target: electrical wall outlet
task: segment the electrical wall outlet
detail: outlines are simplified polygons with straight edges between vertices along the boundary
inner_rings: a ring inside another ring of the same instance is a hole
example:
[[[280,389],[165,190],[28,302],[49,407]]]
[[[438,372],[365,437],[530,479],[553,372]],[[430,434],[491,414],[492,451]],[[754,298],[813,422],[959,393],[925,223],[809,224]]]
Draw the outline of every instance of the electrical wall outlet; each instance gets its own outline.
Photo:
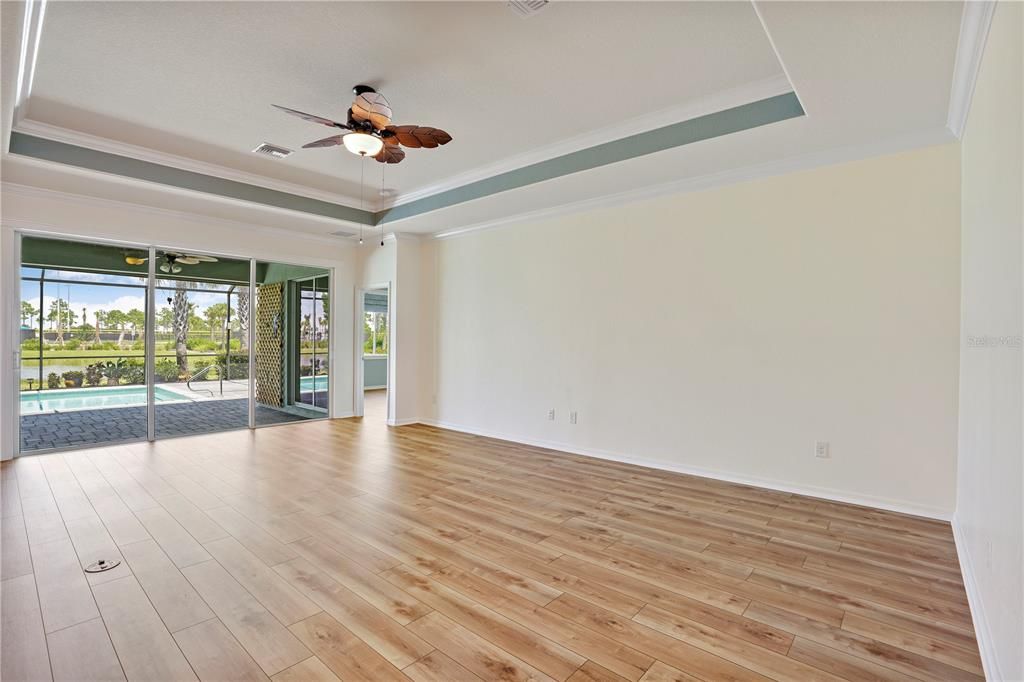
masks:
[[[577,424],[577,412],[575,411],[571,411],[570,414],[570,419],[569,417],[570,424]]]
[[[825,441],[815,441],[815,457],[820,458],[830,458],[830,449],[829,442]]]
[[[547,413],[547,419],[551,421],[555,420],[555,411],[554,409],[550,409]]]

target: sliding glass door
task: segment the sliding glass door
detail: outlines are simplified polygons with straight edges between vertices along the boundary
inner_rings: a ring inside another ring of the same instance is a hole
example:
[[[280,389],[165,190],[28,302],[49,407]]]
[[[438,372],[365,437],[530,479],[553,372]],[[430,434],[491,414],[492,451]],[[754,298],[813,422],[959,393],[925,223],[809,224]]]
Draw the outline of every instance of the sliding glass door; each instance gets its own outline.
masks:
[[[20,358],[18,394],[19,450],[23,452],[80,447],[145,439],[148,433],[146,372],[147,354],[147,251],[126,246],[26,237],[21,240],[19,352]]]
[[[297,404],[309,408],[328,409],[329,387],[329,349],[328,308],[329,304],[328,277],[324,275],[296,282],[296,286],[300,309],[297,321],[299,328],[296,333],[300,343],[296,355],[298,367],[294,389]]]
[[[206,254],[156,249],[154,353],[155,437],[161,438],[190,435],[249,427],[248,299],[249,295],[250,261]]]
[[[256,331],[254,364],[255,380],[256,424],[264,424],[326,417],[329,409],[329,295],[330,275],[326,269],[257,261],[256,266]]]
[[[138,440],[167,438],[327,417],[329,401],[329,270],[161,248],[78,241],[21,235],[18,395],[19,453],[76,448]]]

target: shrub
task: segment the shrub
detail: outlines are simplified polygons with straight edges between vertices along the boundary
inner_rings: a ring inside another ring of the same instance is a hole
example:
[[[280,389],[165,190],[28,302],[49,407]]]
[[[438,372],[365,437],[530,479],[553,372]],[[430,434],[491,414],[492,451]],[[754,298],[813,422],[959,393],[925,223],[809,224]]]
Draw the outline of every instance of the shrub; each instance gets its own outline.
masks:
[[[217,356],[216,361],[221,367],[225,368],[225,379],[245,379],[249,377],[248,368],[248,355],[232,353],[230,357],[231,362],[229,370],[227,367],[228,354],[222,353]]]
[[[189,338],[186,343],[187,349],[189,350],[202,351],[214,351],[218,349],[218,343],[209,339],[199,338]]]
[[[216,364],[211,360],[202,359],[195,361],[191,369],[191,375],[195,376],[210,366]],[[216,376],[213,372],[209,372],[202,377],[205,379],[211,379]]]
[[[107,378],[107,384],[111,386],[119,385],[126,361],[118,357],[117,360],[98,363],[96,365],[102,375]]]
[[[137,360],[124,360],[122,363],[121,375],[122,379],[125,384],[144,384],[146,379],[145,374],[145,366],[143,361]]]
[[[78,338],[73,338],[65,342],[64,349],[69,350],[78,350],[81,346],[81,342]]]
[[[21,343],[21,350],[39,350],[40,346],[40,341],[36,338],[31,339],[27,339]]]
[[[73,370],[71,371],[64,372],[62,376],[67,387],[81,387],[83,382],[84,376],[83,372],[78,370]]]
[[[47,375],[47,387],[50,389],[55,389],[63,387],[62,383],[61,378],[57,373],[52,372]]]
[[[90,386],[98,386],[103,378],[103,372],[100,364],[91,364],[87,366],[85,373],[85,382]]]
[[[176,382],[179,378],[179,372],[176,360],[169,358],[165,358],[156,362],[154,369],[155,376],[157,381],[170,382]]]

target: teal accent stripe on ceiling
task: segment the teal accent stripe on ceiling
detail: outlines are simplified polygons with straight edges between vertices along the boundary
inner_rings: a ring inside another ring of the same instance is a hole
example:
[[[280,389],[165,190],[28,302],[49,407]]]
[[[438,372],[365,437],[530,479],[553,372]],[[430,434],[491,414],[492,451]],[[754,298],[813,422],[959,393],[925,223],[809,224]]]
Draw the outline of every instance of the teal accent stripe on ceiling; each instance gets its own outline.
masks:
[[[184,170],[16,132],[11,133],[10,148],[12,153],[98,171],[260,204],[369,225],[375,224],[375,215],[368,211],[196,172]]]
[[[188,171],[17,132],[11,134],[10,149],[12,153],[195,191],[368,225],[391,222],[567,175],[685,145],[802,116],[804,112],[794,92],[783,94],[626,137],[546,160],[393,207],[375,214],[355,208],[196,172]]]
[[[377,220],[395,221],[506,191],[629,159],[801,116],[805,113],[794,92],[784,94],[702,116],[598,145],[540,162],[393,207],[377,214]]]

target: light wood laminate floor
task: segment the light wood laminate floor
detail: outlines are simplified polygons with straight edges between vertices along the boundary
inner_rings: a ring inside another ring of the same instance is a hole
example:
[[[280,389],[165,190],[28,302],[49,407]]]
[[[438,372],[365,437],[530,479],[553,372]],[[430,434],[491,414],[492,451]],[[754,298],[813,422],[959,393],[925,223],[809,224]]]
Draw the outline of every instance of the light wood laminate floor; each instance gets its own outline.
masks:
[[[368,397],[370,417],[293,425],[18,459],[2,466],[2,680],[62,679],[347,681],[600,680],[977,680],[981,667],[949,526],[940,522],[587,458],[416,425],[387,429],[375,408],[383,394]],[[101,557],[123,562],[110,572],[86,576],[81,567]]]

